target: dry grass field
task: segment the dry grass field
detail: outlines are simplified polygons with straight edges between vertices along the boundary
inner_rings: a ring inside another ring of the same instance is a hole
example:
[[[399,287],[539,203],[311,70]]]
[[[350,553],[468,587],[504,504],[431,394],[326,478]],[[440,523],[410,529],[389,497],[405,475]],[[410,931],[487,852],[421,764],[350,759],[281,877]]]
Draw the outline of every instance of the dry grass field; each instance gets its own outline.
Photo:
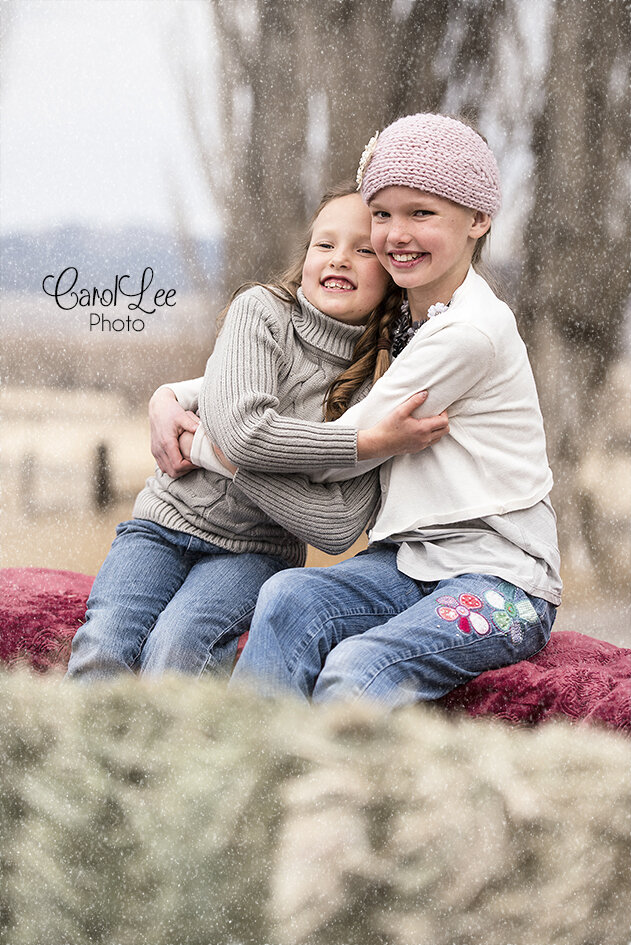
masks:
[[[95,574],[108,551],[117,523],[130,517],[135,496],[155,467],[149,446],[149,431],[145,408],[130,407],[125,396],[96,391],[11,387],[0,392],[0,412],[2,419],[0,470],[2,475],[1,562],[4,567],[39,566]],[[105,508],[97,508],[95,489],[95,459],[100,444],[106,445],[112,495],[112,500]],[[310,549],[309,564],[324,566],[363,548],[367,541],[363,537],[343,556],[330,556],[314,549]]]

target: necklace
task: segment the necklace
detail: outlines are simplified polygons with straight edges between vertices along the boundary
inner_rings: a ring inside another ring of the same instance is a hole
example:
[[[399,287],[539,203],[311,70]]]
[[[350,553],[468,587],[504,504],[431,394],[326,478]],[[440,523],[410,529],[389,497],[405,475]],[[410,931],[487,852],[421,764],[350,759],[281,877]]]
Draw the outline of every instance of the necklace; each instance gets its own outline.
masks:
[[[427,319],[421,320],[412,320],[409,305],[409,301],[407,299],[402,303],[400,313],[394,322],[391,334],[391,352],[392,358],[396,358],[407,345],[421,327],[431,318],[441,314],[446,311],[450,303],[437,303],[431,306],[427,313]]]

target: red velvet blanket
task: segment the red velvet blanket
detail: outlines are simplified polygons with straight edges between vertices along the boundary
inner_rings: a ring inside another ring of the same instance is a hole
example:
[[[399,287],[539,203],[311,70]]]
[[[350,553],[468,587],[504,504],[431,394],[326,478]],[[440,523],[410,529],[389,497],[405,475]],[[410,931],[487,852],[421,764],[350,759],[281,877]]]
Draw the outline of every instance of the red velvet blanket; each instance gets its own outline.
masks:
[[[631,649],[621,648],[576,632],[555,632],[543,651],[531,659],[502,669],[485,672],[440,701],[449,710],[459,709],[472,716],[495,716],[511,722],[536,723],[555,717],[601,723],[631,733]],[[40,673],[54,667],[63,668],[67,662],[72,638],[84,616],[86,600],[94,578],[72,572],[33,568],[0,570],[0,661],[12,666],[27,665]]]

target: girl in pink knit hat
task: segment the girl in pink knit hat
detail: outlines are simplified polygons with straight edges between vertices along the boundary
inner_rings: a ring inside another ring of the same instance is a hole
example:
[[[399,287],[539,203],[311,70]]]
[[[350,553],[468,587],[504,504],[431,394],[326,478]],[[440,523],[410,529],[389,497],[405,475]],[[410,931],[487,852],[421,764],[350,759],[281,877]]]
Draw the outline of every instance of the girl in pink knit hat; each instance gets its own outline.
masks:
[[[532,656],[548,641],[561,592],[555,516],[548,497],[553,478],[547,462],[543,425],[530,363],[512,313],[476,270],[491,222],[501,203],[496,159],[482,137],[461,121],[432,113],[402,117],[372,139],[364,152],[358,173],[359,187],[372,215],[371,241],[381,263],[408,296],[392,340],[392,365],[366,396],[334,423],[365,431],[418,390],[430,391],[417,416],[449,412],[449,434],[423,452],[394,456],[380,467],[382,498],[366,552],[327,569],[286,570],[270,579],[261,590],[248,642],[232,680],[250,680],[264,694],[287,690],[314,701],[366,698],[394,707],[439,697],[487,669],[498,668]],[[311,475],[316,480],[343,480],[376,466],[374,461]]]

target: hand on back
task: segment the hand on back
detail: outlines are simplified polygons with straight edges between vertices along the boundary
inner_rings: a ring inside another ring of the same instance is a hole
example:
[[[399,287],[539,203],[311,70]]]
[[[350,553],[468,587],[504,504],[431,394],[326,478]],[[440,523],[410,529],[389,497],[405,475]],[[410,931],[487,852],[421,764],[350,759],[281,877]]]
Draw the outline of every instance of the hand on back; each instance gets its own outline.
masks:
[[[435,444],[450,430],[446,411],[434,417],[415,418],[413,414],[427,399],[427,390],[414,394],[393,410],[382,420],[370,429],[361,431],[358,436],[358,459],[383,458],[410,453],[415,453]]]
[[[149,403],[149,416],[151,432],[151,451],[159,468],[165,473],[173,478],[178,478],[197,467],[184,457],[180,447],[179,437],[186,432],[192,437],[199,424],[199,418],[191,411],[185,411],[178,402],[170,388],[160,388],[152,396]],[[190,453],[190,443],[188,447]]]

